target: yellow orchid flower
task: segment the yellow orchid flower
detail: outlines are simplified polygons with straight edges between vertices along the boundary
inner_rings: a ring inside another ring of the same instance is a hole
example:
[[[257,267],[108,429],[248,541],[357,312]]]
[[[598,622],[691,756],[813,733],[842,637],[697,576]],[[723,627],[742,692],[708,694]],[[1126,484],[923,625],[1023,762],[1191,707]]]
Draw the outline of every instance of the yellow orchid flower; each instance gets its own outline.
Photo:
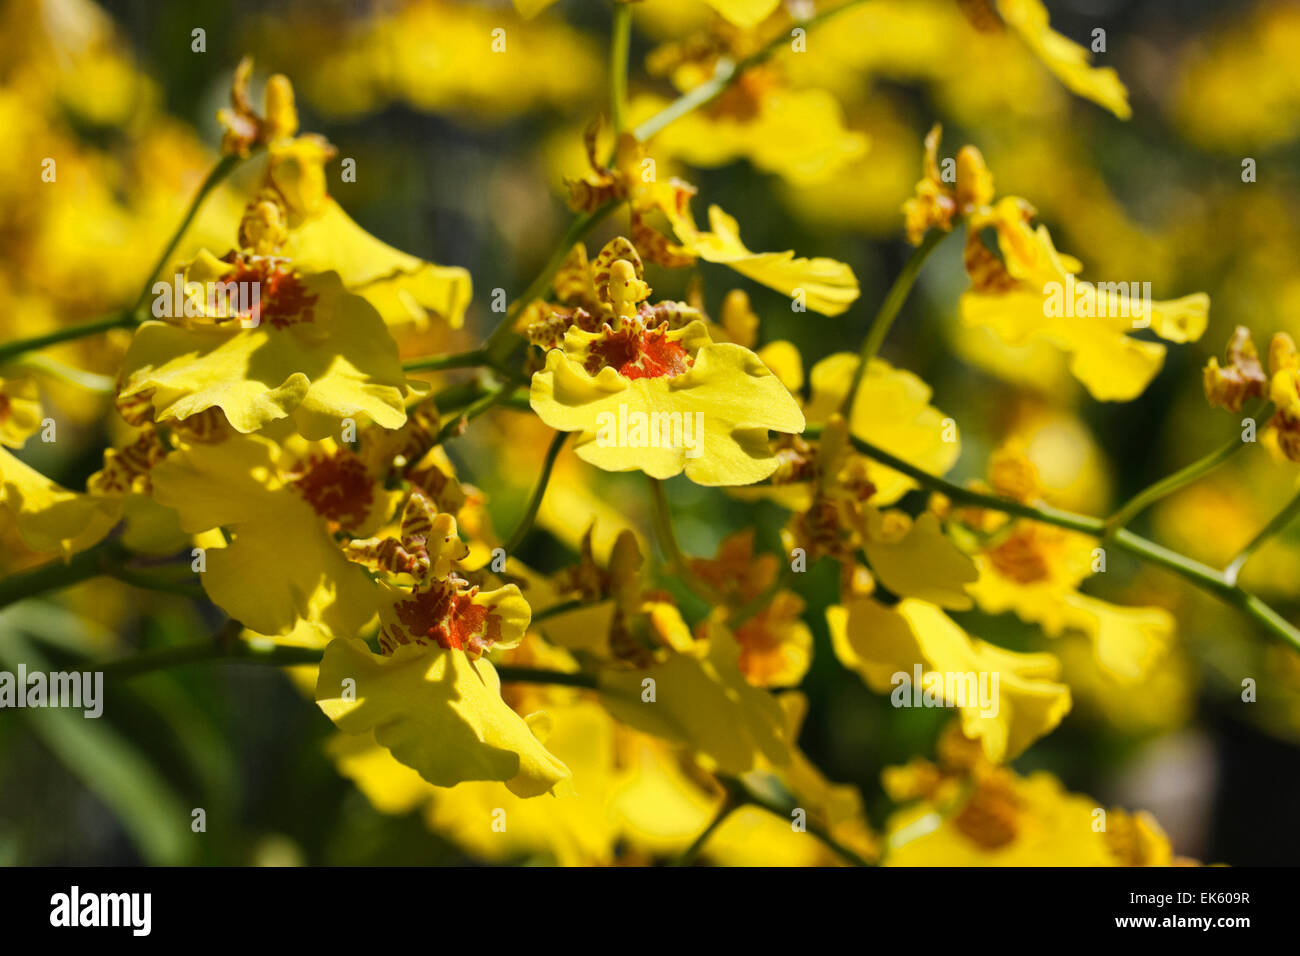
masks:
[[[11,516],[25,544],[36,552],[57,552],[65,558],[89,548],[105,538],[118,522],[120,513],[116,502],[67,489],[46,477],[4,448],[0,448],[0,509]]]
[[[924,175],[915,188],[915,194],[904,203],[905,228],[909,241],[916,246],[931,227],[950,231],[956,218],[969,216],[974,211],[991,203],[994,195],[992,175],[978,149],[969,144],[962,147],[956,158],[952,178],[947,180],[941,172],[938,151],[942,128],[936,123],[924,140]]]
[[[355,455],[331,442],[278,444],[263,436],[238,436],[217,444],[194,444],[174,452],[152,469],[154,499],[178,512],[182,528],[193,534],[220,527],[232,532],[230,546],[210,549],[201,580],[211,600],[254,631],[268,636],[288,633],[302,620],[317,624],[327,635],[354,635],[374,616],[379,602],[375,587],[361,566],[350,563],[334,537],[336,530],[364,538],[389,515],[395,501]]]
[[[944,475],[960,457],[960,436],[954,420],[930,404],[932,391],[924,381],[910,371],[897,368],[880,359],[873,359],[860,383],[848,416],[849,432],[934,475]],[[818,362],[810,372],[811,397],[804,411],[811,424],[824,424],[841,408],[861,359],[851,352],[835,353]],[[869,501],[878,506],[890,505],[918,486],[914,480],[875,461],[866,461],[866,476],[875,489]]]
[[[720,110],[691,113],[654,136],[655,151],[698,168],[721,167],[744,157],[760,170],[779,174],[796,187],[807,187],[827,182],[849,164],[867,154],[869,139],[865,134],[848,128],[842,107],[833,95],[820,89],[779,89],[762,91],[753,116]],[[628,108],[633,121],[650,117],[668,104],[655,97],[637,97]]]
[[[867,476],[868,460],[851,449],[847,422],[836,412],[823,428],[818,446],[794,449],[788,476],[809,483],[811,490],[781,532],[786,551],[801,549],[811,559],[827,556],[841,564],[841,589],[847,593],[871,589],[875,580],[863,585],[859,553],[866,553],[877,579],[898,596],[923,598],[957,610],[971,606],[964,587],[978,576],[972,563],[941,531],[934,515],[924,515],[915,520],[900,510],[880,511],[871,502],[877,490]]]
[[[378,313],[363,298],[346,292],[337,273],[301,274],[283,260],[254,256],[235,256],[224,262],[204,253],[186,271],[186,281],[260,290],[245,313],[235,313],[221,299],[213,315],[192,298],[172,297],[177,306],[206,324],[188,328],[166,321],[148,320],[138,328],[124,361],[122,399],[143,395],[150,397],[159,423],[181,420],[218,407],[235,430],[248,435],[279,419],[291,418],[301,434],[312,440],[337,435],[343,418],[367,418],[386,428],[397,428],[406,420],[403,400],[408,390],[394,343]]]
[[[690,747],[721,772],[735,774],[751,770],[761,757],[779,766],[790,760],[780,707],[768,692],[751,686],[739,669],[741,649],[733,636],[719,624],[710,623],[703,638],[685,649],[659,651],[650,667],[630,669],[603,668],[598,679],[602,703],[617,720],[640,730]]]
[[[992,614],[1013,612],[1022,620],[1039,625],[1048,636],[1055,637],[1071,631],[1085,633],[1093,643],[1098,664],[1113,677],[1131,683],[1145,678],[1168,649],[1174,634],[1174,618],[1160,607],[1122,607],[1079,592],[1080,583],[1105,566],[1097,563],[1104,556],[1091,536],[1028,520],[1014,520],[976,550],[973,559],[980,577],[966,588],[982,610]],[[991,469],[992,489],[1000,495],[1028,502],[1043,500],[1036,469],[1020,450],[1008,445],[995,453]]]
[[[654,311],[641,304],[650,291],[627,258],[613,261],[608,288],[617,324],[590,333],[574,325],[565,334],[562,347],[549,350],[545,368],[533,376],[529,403],[547,425],[562,431],[579,432],[574,451],[584,460],[608,471],[639,470],[660,479],[683,472],[696,483],[707,485],[740,485],[762,480],[775,470],[778,464],[769,446],[767,431],[799,432],[804,426],[803,417],[790,394],[753,353],[738,345],[713,343],[700,321],[673,330],[666,320],[653,327]]]
[[[1040,339],[1070,355],[1070,372],[1100,401],[1129,401],[1142,392],[1162,366],[1166,346],[1133,338],[1129,333],[1145,327],[1169,342],[1182,343],[1199,339],[1207,324],[1209,297],[1202,292],[1167,301],[1151,301],[1147,287],[1135,292],[1136,283],[1090,283],[1074,279],[1081,266],[1076,259],[1058,253],[1045,226],[1031,229],[1032,207],[1015,197],[1004,197],[993,207],[970,215],[965,260],[972,284],[959,303],[962,322],[969,327],[989,327],[1004,342],[1015,347]],[[981,234],[988,228],[996,234],[997,255],[985,246]]]
[[[232,94],[235,111],[223,111],[222,119],[227,128],[227,150],[245,156],[253,145],[265,145],[267,157],[259,191],[246,206],[238,225],[239,249],[257,256],[282,256],[293,261],[297,270],[304,273],[337,272],[347,290],[366,299],[390,325],[426,330],[433,315],[455,329],[461,326],[471,295],[472,282],[466,269],[437,265],[399,251],[367,233],[349,217],[328,193],[325,166],[337,152],[323,137],[313,134],[296,135],[298,124],[293,87],[282,74],[269,78],[266,89],[266,117],[259,116],[248,103],[247,90],[252,61],[245,59],[237,71]]]
[[[576,210],[591,211],[612,200],[625,199],[630,208],[633,240],[650,261],[672,268],[685,267],[698,259],[726,266],[758,283],[773,288],[792,298],[800,307],[831,316],[843,313],[861,294],[857,279],[849,265],[826,257],[796,258],[794,251],[754,253],[741,242],[738,222],[715,204],[708,209],[710,230],[700,230],[689,207],[696,188],[678,179],[663,180],[644,174],[645,146],[626,133],[617,140],[612,168],[604,166],[597,157],[598,123],[588,126],[584,138],[590,171],[583,178],[567,180],[570,204]],[[677,240],[675,244],[645,221],[655,211],[665,216]]]
[[[1051,654],[1018,654],[970,637],[938,607],[909,597],[892,608],[866,596],[826,610],[836,656],[878,693],[890,692],[907,707],[918,697],[928,706],[958,706],[964,734],[980,741],[988,760],[998,762],[1014,759],[1035,740],[1053,730],[1071,707],[1070,688],[1054,681],[1060,665]]]
[[[941,740],[939,766],[919,758],[907,766],[887,768],[883,776],[886,791],[897,801],[909,804],[892,815],[887,824],[887,848],[884,863],[890,866],[1169,866],[1191,862],[1174,857],[1169,840],[1151,813],[1103,807],[1087,796],[1069,793],[1053,775],[1042,770],[1023,777],[1004,767],[989,766],[968,739],[950,731]]]
[[[474,660],[462,650],[408,643],[387,656],[373,654],[361,640],[338,638],[326,648],[317,684],[317,703],[345,734],[370,734],[399,761],[436,786],[451,787],[466,781],[501,781],[516,796],[529,797],[545,794],[570,777],[569,769],[546,750],[533,731],[542,717],[521,718],[501,700],[499,678],[488,660]],[[518,621],[508,625],[522,634]]]
[[[796,258],[793,251],[760,253],[751,252],[741,241],[737,221],[716,205],[710,205],[708,212],[710,230],[699,230],[687,206],[672,209],[669,218],[682,250],[705,261],[725,265],[758,283],[774,289],[804,304],[809,309],[829,316],[840,315],[861,295],[858,282],[849,265],[826,257]]]
[[[1204,390],[1208,401],[1211,405],[1225,408],[1235,413],[1241,411],[1246,401],[1263,395],[1268,382],[1251,337],[1249,329],[1244,326],[1237,326],[1226,350],[1226,366],[1220,366],[1217,357],[1212,356],[1203,371]]]
[[[1100,105],[1122,120],[1131,116],[1126,89],[1113,68],[1091,66],[1089,51],[1050,28],[1048,11],[1041,0],[995,0],[997,12],[1003,21],[1014,30],[1032,53],[1072,92]],[[976,0],[961,5],[964,10],[980,7],[989,0]]]
[[[721,597],[725,604],[713,610],[711,619],[724,622],[730,612],[744,608],[761,599],[761,607],[736,624],[733,635],[741,649],[738,666],[749,682],[759,687],[794,686],[801,681],[811,662],[813,634],[801,618],[805,605],[802,598],[786,588],[774,588],[780,561],[774,554],[754,555],[754,533],[753,528],[731,534],[720,543],[716,559],[692,559],[691,572]]]
[[[552,791],[571,772],[542,745],[533,730],[545,726],[545,714],[521,718],[502,699],[496,670],[480,656],[489,649],[514,647],[525,636],[532,610],[514,583],[488,592],[471,585],[454,572],[452,564],[468,554],[450,515],[436,514],[418,491],[402,520],[402,543],[406,558],[414,552],[423,560],[403,560],[399,567],[415,579],[411,590],[379,583],[380,654],[373,653],[363,641],[341,635],[326,648],[317,683],[317,703],[346,734],[370,734],[396,758],[434,785],[446,787],[473,780],[502,781],[517,796],[529,797]]]

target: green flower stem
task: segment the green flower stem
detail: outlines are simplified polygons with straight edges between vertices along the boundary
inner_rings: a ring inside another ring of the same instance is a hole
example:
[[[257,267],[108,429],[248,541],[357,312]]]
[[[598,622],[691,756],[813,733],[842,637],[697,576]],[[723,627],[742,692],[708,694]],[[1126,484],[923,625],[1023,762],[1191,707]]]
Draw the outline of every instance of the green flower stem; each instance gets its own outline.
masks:
[[[789,33],[781,32],[761,49],[740,61],[720,60],[712,77],[679,97],[659,112],[636,127],[633,132],[638,140],[644,142],[680,118],[718,98],[749,69],[765,61],[790,41]],[[821,11],[812,17],[795,23],[806,31],[848,9],[859,5],[866,0],[849,0],[836,7]]]
[[[448,440],[463,434],[469,422],[511,397],[513,386],[507,382],[477,399],[468,406],[454,415],[441,428],[435,439],[435,444],[442,444]]]
[[[146,279],[139,295],[131,310],[132,314],[137,314],[142,310],[148,299],[155,280],[159,274],[168,263],[208,195],[240,165],[243,159],[235,155],[223,155],[204,180],[188,208],[183,218]]]
[[[50,377],[91,393],[110,394],[115,391],[113,378],[77,368],[40,353],[28,353],[15,360],[13,364],[17,367],[27,369]]]
[[[454,369],[482,367],[490,364],[489,358],[483,349],[477,349],[466,352],[448,354],[411,360],[403,363],[402,368],[405,372],[439,371]]]
[[[1204,476],[1228,460],[1247,444],[1238,436],[1204,457],[1154,483],[1134,496],[1106,520],[1107,537],[1113,536],[1115,531],[1125,526],[1135,517],[1152,504]],[[1257,419],[1269,410],[1266,405],[1252,416]]]
[[[707,842],[733,812],[748,803],[745,796],[735,787],[724,783],[726,791],[723,801],[713,819],[685,851],[669,865],[676,867],[684,867],[693,865],[699,856]]]
[[[8,577],[0,583],[0,609],[21,600],[65,587],[105,574],[120,559],[120,555],[112,545],[102,544],[72,556],[67,562],[55,561],[30,571]]]
[[[632,14],[631,5],[627,0],[614,0],[610,57],[610,80],[611,110],[616,140],[627,127],[627,106],[628,68]]]
[[[1237,608],[1296,650],[1300,650],[1300,630],[1258,598],[1242,589],[1221,572],[1122,528],[1117,528],[1110,539],[1120,549],[1176,574],[1227,604]],[[955,503],[984,508],[1065,528],[1099,538],[1105,538],[1109,530],[1104,520],[1040,505],[1035,506],[970,490],[933,475],[855,436],[850,436],[852,444],[858,452],[912,478],[925,488],[942,493]],[[820,428],[812,427],[803,432],[805,437],[814,438],[820,434]]]
[[[841,406],[841,412],[847,416],[852,408],[853,401],[872,359],[876,357],[888,334],[896,317],[907,298],[929,254],[951,233],[932,228],[914,250],[891,286],[870,326],[859,353],[860,360]]]
[[[128,563],[133,556],[115,540],[109,540],[74,555],[67,562],[56,561],[27,572],[9,577],[0,583],[0,609],[22,600],[66,587],[94,577],[108,576],[140,588],[205,600],[206,594],[193,576],[181,578],[132,567]]]
[[[26,352],[41,349],[48,346],[97,334],[114,329],[132,327],[135,323],[133,312],[124,312],[113,316],[81,324],[68,326],[43,335],[13,341],[0,346],[0,362],[4,362]]]
[[[652,494],[656,532],[668,569],[693,593],[712,607],[723,603],[718,595],[691,572],[689,560],[679,547],[663,482],[648,476]]]
[[[243,625],[230,620],[215,637],[201,642],[157,649],[113,661],[99,666],[105,675],[113,679],[124,679],[152,672],[195,663],[248,663],[282,667],[318,664],[323,656],[323,648],[281,646],[260,647],[239,638]],[[495,668],[502,682],[549,684],[596,689],[598,682],[595,674],[584,672],[563,672],[524,667],[500,666]]]
[[[583,688],[594,690],[598,689],[598,679],[596,674],[588,672],[562,672],[536,668],[501,665],[493,665],[502,682],[558,685]]]
[[[544,296],[556,274],[575,245],[611,213],[618,205],[618,201],[611,201],[592,211],[579,215],[573,220],[542,270],[532,281],[521,296],[514,301],[501,321],[484,342],[482,349],[494,362],[506,363],[518,342],[512,340],[514,322],[521,310],[529,303]]]
[[[530,531],[533,525],[547,489],[555,461],[569,435],[567,432],[557,432],[553,438],[547,451],[538,480],[531,494],[522,519],[503,547],[507,555],[514,553],[519,547]]]
[[[516,344],[511,341],[513,325],[519,311],[530,302],[543,296],[571,249],[620,204],[613,201],[592,211],[577,216],[570,225],[548,262],[507,312],[501,323],[491,333],[482,347],[495,361],[505,363]],[[713,77],[679,97],[659,112],[636,127],[632,132],[639,141],[647,140],[677,120],[718,97],[750,68],[766,60],[789,40],[788,34],[780,34],[761,50],[738,62],[724,61],[720,63]],[[800,23],[801,28],[808,29],[829,19],[842,11],[861,4],[866,0],[849,0],[839,6],[822,12]],[[617,7],[627,7],[621,1]]]
[[[129,310],[103,319],[63,328],[44,335],[7,343],[0,347],[0,363],[20,354],[59,343],[98,334],[116,328],[127,328],[136,324],[137,317],[147,302],[157,275],[168,262],[205,199],[243,160],[235,156],[223,156],[206,177],[187,210],[183,219],[152,270],[148,275],[134,304]]]
[[[789,823],[794,806],[781,806],[758,791],[742,779],[721,777],[725,785],[736,788],[743,798],[743,803],[756,806]],[[806,820],[807,832],[817,838],[845,860],[857,867],[870,867],[872,863],[838,841],[825,829],[811,819]]]
[[[1297,494],[1286,506],[1273,517],[1269,522],[1232,561],[1224,571],[1224,577],[1231,584],[1235,585],[1241,569],[1264,542],[1287,527],[1300,513],[1300,494]]]

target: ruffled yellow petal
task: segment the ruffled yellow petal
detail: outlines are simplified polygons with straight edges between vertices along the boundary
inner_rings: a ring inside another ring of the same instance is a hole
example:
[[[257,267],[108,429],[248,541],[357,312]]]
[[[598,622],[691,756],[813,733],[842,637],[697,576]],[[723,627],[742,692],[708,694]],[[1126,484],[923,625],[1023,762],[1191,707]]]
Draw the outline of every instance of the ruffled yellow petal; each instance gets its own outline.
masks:
[[[120,516],[120,503],[115,499],[107,499],[75,492],[58,485],[4,449],[0,447],[0,506],[12,516],[25,543],[35,551],[58,552],[66,557],[87,549],[100,541],[112,530]]]
[[[512,793],[525,798],[546,793],[571,776],[569,769],[543,746],[526,721],[509,708],[501,698],[499,677],[487,660],[472,661],[465,653],[438,647],[401,646],[390,656],[375,655],[359,640],[338,639],[329,645],[322,660],[316,695],[319,706],[340,729],[350,734],[374,733],[375,739],[402,763],[418,771],[424,779],[440,787],[451,787],[465,781],[486,780],[503,781]]]
[[[1134,338],[1128,333],[1147,327],[1166,340],[1179,343],[1196,340],[1203,334],[1208,320],[1209,298],[1203,292],[1168,301],[1151,301],[1145,316],[1130,315],[1129,300],[1100,284],[1076,283],[1073,277],[1080,264],[1058,253],[1045,226],[1032,229],[1015,207],[1015,200],[1002,200],[993,219],[1010,283],[977,283],[960,298],[960,313],[965,326],[991,328],[1003,342],[1016,347],[1041,339],[1070,355],[1070,372],[1085,385],[1095,400],[1128,401],[1140,394],[1163,365],[1165,346]]]
[[[710,231],[699,231],[689,212],[675,209],[668,214],[683,250],[706,261],[726,265],[753,280],[793,298],[799,295],[808,309],[832,316],[844,312],[860,295],[859,283],[848,265],[829,258],[796,258],[793,251],[766,253],[752,253],[740,240],[738,222],[715,204],[709,208]]]
[[[920,515],[901,538],[869,530],[864,543],[864,549],[873,573],[885,587],[900,597],[913,597],[947,608],[961,610],[969,608],[973,602],[964,587],[979,577],[974,562],[945,535],[936,516],[928,511]],[[877,516],[872,522],[878,525],[880,520]]]
[[[795,433],[803,431],[804,418],[792,396],[752,352],[733,344],[707,344],[699,349],[692,368],[674,377],[627,379],[608,367],[593,376],[560,349],[550,350],[545,369],[533,376],[530,403],[543,421],[552,428],[579,433],[573,448],[583,460],[609,471],[641,470],[660,480],[684,472],[692,481],[704,485],[745,485],[767,478],[778,466],[768,441],[768,430]]]
[[[1037,58],[1071,91],[1102,106],[1121,119],[1128,119],[1131,115],[1126,89],[1113,68],[1091,66],[1089,51],[1050,28],[1048,11],[1041,0],[997,0],[997,8],[1004,21],[1014,29]]]
[[[269,635],[289,633],[302,619],[316,623],[332,635],[355,635],[377,612],[377,594],[364,569],[344,558],[325,519],[301,493],[278,477],[281,450],[267,438],[236,438],[216,445],[197,445],[173,453],[151,470],[154,498],[178,512],[184,530],[193,534],[224,526],[234,534],[230,546],[208,551],[201,581],[211,600],[254,631]]]
[[[996,775],[978,781],[968,797],[957,807],[939,807],[926,800],[893,814],[887,824],[890,849],[883,862],[889,866],[1081,866],[1169,865],[1173,860],[1169,841],[1153,817],[1144,811],[1132,815],[1118,808],[1106,809],[1092,797],[1068,792],[1052,774],[1040,771],[1023,778],[1001,769]],[[1096,828],[1098,809],[1105,809],[1105,829]]]
[[[690,746],[713,762],[721,772],[735,774],[751,770],[760,757],[780,766],[789,761],[780,707],[768,692],[751,686],[739,670],[740,647],[725,629],[711,624],[708,638],[687,651],[661,654],[656,663],[646,669],[607,669],[600,672],[599,687],[603,704],[617,720],[648,733]]]
[[[1092,640],[1098,664],[1111,675],[1127,681],[1137,681],[1148,675],[1153,667],[1165,654],[1173,639],[1175,623],[1170,613],[1159,607],[1130,607],[1113,604],[1078,593],[1067,596],[1065,619],[1067,626],[1081,631]]]
[[[472,282],[468,271],[461,267],[436,265],[395,249],[368,233],[349,217],[337,203],[329,198],[318,216],[290,233],[284,252],[300,268],[309,272],[335,270],[349,291],[364,298],[379,311],[385,322],[394,325],[410,324],[417,329],[426,328],[432,315],[454,328],[460,327],[471,298]]]
[[[302,276],[301,285],[316,300],[281,324],[272,319],[246,329],[233,324],[186,328],[160,321],[147,321],[139,328],[124,360],[122,398],[149,395],[159,422],[184,419],[214,407],[220,408],[232,426],[243,434],[254,432],[271,422],[291,416],[301,435],[315,440],[338,434],[342,418],[369,419],[386,428],[399,428],[406,420],[403,398],[408,391],[395,344],[378,314],[361,297],[348,294],[335,272]]]
[[[942,475],[954,464],[961,451],[955,422],[930,404],[931,388],[915,374],[874,358],[859,386],[850,415],[851,433],[934,475]],[[810,372],[812,396],[806,410],[808,422],[823,423],[841,407],[859,363],[858,355],[838,352],[817,363]],[[917,486],[915,481],[872,460],[867,466],[867,476],[877,490],[871,500],[874,505],[889,505]]]
[[[923,688],[934,681],[940,700],[949,706],[958,703],[964,735],[980,740],[986,757],[994,761],[1013,760],[1035,740],[1051,731],[1071,708],[1070,688],[1053,681],[1060,665],[1051,654],[1024,654],[1008,651],[970,637],[939,608],[919,600],[907,599],[890,609],[871,598],[860,598],[846,605],[827,608],[827,619],[837,657],[848,667],[858,672],[874,691],[912,694],[915,667],[921,667]],[[986,708],[968,691],[964,701],[949,693],[960,680],[968,689],[972,680],[992,690],[992,706]],[[907,683],[899,683],[898,674],[906,675]]]

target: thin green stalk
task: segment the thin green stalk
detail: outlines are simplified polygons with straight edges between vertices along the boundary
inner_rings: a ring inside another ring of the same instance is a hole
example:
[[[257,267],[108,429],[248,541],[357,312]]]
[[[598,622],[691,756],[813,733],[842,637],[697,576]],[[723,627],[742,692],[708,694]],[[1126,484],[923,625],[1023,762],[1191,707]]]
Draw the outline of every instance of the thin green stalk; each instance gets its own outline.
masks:
[[[699,856],[707,842],[733,812],[745,804],[747,800],[732,788],[728,787],[722,803],[714,817],[688,848],[679,855],[670,865],[674,867],[684,867],[693,865]]]
[[[594,673],[584,672],[562,672],[536,668],[502,665],[494,667],[501,682],[556,685],[576,687],[594,690],[598,688],[598,678]]]
[[[492,391],[477,399],[467,407],[453,416],[440,430],[435,440],[435,444],[440,444],[463,433],[469,422],[511,397],[513,389],[510,384],[503,384]]]
[[[611,112],[616,140],[627,127],[627,106],[628,68],[632,14],[631,5],[627,0],[615,0],[613,15],[610,55],[610,78]]]
[[[189,580],[176,580],[124,565],[119,564],[104,569],[104,573],[120,581],[143,589],[203,600],[208,598],[196,575],[190,576]]]
[[[135,324],[133,313],[125,312],[117,315],[81,324],[68,326],[43,335],[18,340],[0,345],[0,362],[4,362],[18,355],[52,345],[101,333],[113,329],[130,327]]]
[[[243,160],[236,155],[224,155],[211,170],[200,186],[198,191],[188,207],[184,217],[146,278],[140,293],[131,310],[131,314],[137,314],[142,310],[150,295],[155,280],[169,261],[206,198]]]
[[[1300,513],[1300,494],[1296,494],[1288,504],[1271,519],[1268,523],[1243,549],[1233,560],[1224,571],[1224,577],[1231,584],[1235,585],[1240,572],[1249,559],[1263,543],[1286,528]]]
[[[776,51],[790,42],[789,33],[779,33],[764,47],[740,61],[720,60],[712,77],[679,97],[659,112],[636,127],[633,132],[638,140],[644,142],[680,118],[716,99],[747,70],[769,59]],[[809,30],[848,9],[857,6],[866,0],[849,0],[837,7],[820,12],[796,24],[804,29]]]
[[[505,362],[516,344],[511,342],[514,322],[520,310],[529,303],[545,295],[554,277],[575,245],[611,213],[618,205],[618,201],[611,201],[593,211],[581,214],[573,220],[542,270],[509,308],[502,320],[483,343],[482,350],[496,362]]]
[[[656,534],[668,568],[691,592],[711,605],[722,604],[720,597],[709,587],[692,574],[689,560],[682,551],[677,539],[663,482],[651,477],[649,481],[651,487]]]
[[[94,577],[108,576],[144,589],[202,599],[206,598],[206,594],[195,580],[172,579],[129,566],[128,562],[132,556],[116,539],[106,541],[73,556],[67,562],[56,561],[28,572],[11,576],[0,583],[0,609],[18,601],[64,588]]]
[[[1172,572],[1251,617],[1267,630],[1300,651],[1300,631],[1257,597],[1243,590],[1219,571],[1131,532],[1125,528],[1118,528],[1110,539],[1120,549]],[[924,487],[941,493],[956,503],[993,510],[1073,530],[1099,538],[1106,537],[1108,529],[1104,520],[1040,505],[1036,506],[973,491],[933,475],[855,436],[849,438],[858,452],[910,477]],[[821,429],[813,427],[805,430],[804,437],[816,438]]]
[[[101,333],[112,329],[131,327],[149,299],[155,278],[171,257],[208,194],[236,168],[242,160],[234,156],[223,156],[208,174],[189,206],[181,222],[151,271],[146,277],[136,301],[129,310],[103,319],[68,327],[43,335],[7,343],[0,347],[0,362],[28,351],[39,349],[55,344]]]
[[[91,393],[109,394],[115,391],[113,378],[77,368],[40,353],[28,353],[14,360],[14,365],[58,380]]]
[[[67,562],[56,561],[27,572],[13,575],[0,582],[0,609],[18,601],[71,585],[103,574],[119,556],[112,544],[101,544],[71,557]]]
[[[504,546],[505,553],[512,554],[517,550],[530,531],[545,495],[556,459],[569,435],[569,432],[557,432],[553,438],[547,451],[538,480],[531,494],[524,514],[520,522]]]
[[[871,362],[879,352],[899,312],[929,255],[950,233],[935,229],[928,232],[919,246],[915,248],[890,288],[870,326],[859,353],[859,363],[840,409],[845,415],[849,414],[856,394]]]
[[[1106,520],[1107,536],[1113,535],[1116,530],[1125,526],[1135,517],[1152,504],[1204,476],[1225,462],[1248,444],[1238,436],[1202,458],[1152,484],[1134,496]],[[1257,411],[1255,418],[1261,417]]]
[[[173,667],[197,663],[249,663],[281,667],[318,664],[323,656],[323,649],[317,648],[281,646],[260,647],[240,639],[241,623],[230,621],[215,637],[201,642],[157,649],[107,663],[99,667],[110,679],[122,679]],[[597,689],[596,674],[582,672],[564,672],[502,665],[495,669],[503,682],[548,684]]]
[[[116,680],[125,679],[160,670],[197,663],[247,663],[280,666],[310,665],[320,661],[322,650],[314,648],[279,646],[260,648],[239,639],[237,625],[234,639],[219,637],[204,642],[152,650],[105,664],[101,669],[107,678]]]
[[[408,372],[436,371],[465,368],[480,367],[491,364],[485,350],[480,348],[465,352],[448,354],[411,360],[403,363],[402,370]]]
[[[732,778],[721,778],[725,784],[737,787],[742,796],[744,803],[756,806],[789,823],[794,806],[780,806],[758,791],[742,779]],[[817,838],[837,854],[855,866],[868,867],[874,864],[840,842],[822,827],[810,819],[806,821],[807,832]]]

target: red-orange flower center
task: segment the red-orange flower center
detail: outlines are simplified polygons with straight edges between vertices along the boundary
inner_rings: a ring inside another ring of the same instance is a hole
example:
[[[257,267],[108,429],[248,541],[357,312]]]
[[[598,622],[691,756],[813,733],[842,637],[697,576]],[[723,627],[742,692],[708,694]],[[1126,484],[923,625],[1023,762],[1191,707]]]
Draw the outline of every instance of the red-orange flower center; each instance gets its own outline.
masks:
[[[668,337],[666,323],[655,329],[646,329],[630,321],[617,331],[607,326],[603,338],[591,346],[585,368],[591,374],[595,374],[605,367],[611,367],[628,379],[674,377],[687,371],[693,363],[687,351],[676,341]]]
[[[417,644],[435,643],[445,649],[462,650],[476,658],[501,638],[501,620],[486,606],[474,603],[473,599],[479,590],[476,586],[464,591],[459,590],[455,581],[435,581],[427,589],[414,591],[410,600],[402,601],[395,606],[396,615],[406,631]],[[406,642],[399,637],[398,643]]]
[[[352,528],[362,525],[373,502],[374,484],[363,463],[349,451],[341,450],[331,455],[316,455],[298,464],[291,476],[292,485],[319,515],[337,523],[346,528]]]
[[[257,299],[239,316],[254,328],[264,321],[276,328],[283,328],[302,322],[311,322],[314,318],[314,307],[318,296],[306,293],[306,287],[288,265],[270,258],[249,258],[232,253],[225,258],[233,264],[234,270],[221,279],[223,283],[256,283],[258,291]]]

